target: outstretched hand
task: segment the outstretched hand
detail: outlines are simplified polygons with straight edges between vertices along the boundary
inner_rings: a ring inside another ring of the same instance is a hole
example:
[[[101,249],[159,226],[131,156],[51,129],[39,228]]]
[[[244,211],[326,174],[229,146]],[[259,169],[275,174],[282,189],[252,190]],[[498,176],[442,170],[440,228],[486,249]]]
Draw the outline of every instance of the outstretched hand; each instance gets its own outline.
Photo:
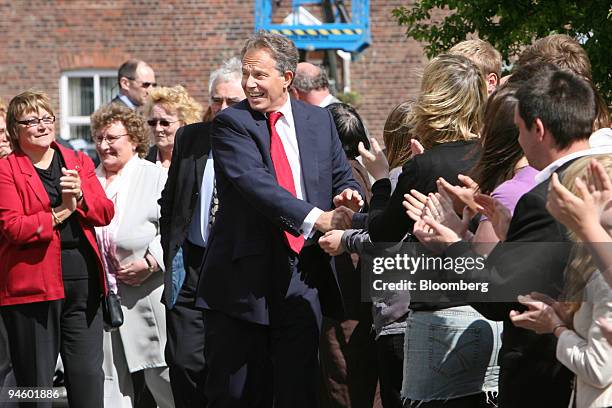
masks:
[[[347,188],[339,194],[334,197],[333,202],[336,208],[343,206],[347,207],[353,211],[358,212],[361,208],[363,206],[364,202],[360,194],[355,190],[349,189]]]
[[[385,178],[389,178],[389,165],[386,157],[382,149],[375,138],[371,138],[371,149],[367,150],[361,141],[357,146],[365,167],[369,173],[373,176],[376,181]]]

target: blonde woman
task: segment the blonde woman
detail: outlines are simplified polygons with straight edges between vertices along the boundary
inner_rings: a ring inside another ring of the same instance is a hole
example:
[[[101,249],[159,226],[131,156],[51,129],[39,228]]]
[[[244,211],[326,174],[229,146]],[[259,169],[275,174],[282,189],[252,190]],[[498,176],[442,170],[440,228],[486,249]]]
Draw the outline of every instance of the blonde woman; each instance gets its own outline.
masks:
[[[556,350],[557,359],[577,375],[574,387],[576,408],[612,407],[612,346],[606,339],[599,321],[612,319],[612,292],[603,275],[598,269],[587,246],[582,245],[575,248],[572,259],[565,274],[566,280],[564,299],[569,303],[552,303],[538,294],[519,297],[519,301],[531,309],[525,313],[511,312],[511,319],[515,326],[530,329],[540,334],[551,333],[558,338]],[[597,188],[599,172],[596,166],[612,177],[612,155],[606,155],[581,157],[570,165],[561,177],[561,182],[568,190],[561,189],[555,179],[552,184],[554,189],[563,193],[568,191],[574,194],[588,195]],[[595,213],[601,211],[600,220],[609,235],[612,231],[612,225],[604,225],[612,216],[612,209],[604,205],[602,209],[590,208],[591,216],[595,218]],[[570,230],[569,235],[573,241],[581,241],[580,234]],[[549,196],[549,208],[556,195],[552,192]],[[600,165],[594,165],[591,160],[596,160]]]
[[[123,325],[105,337],[106,406],[121,407],[133,407],[135,398],[135,392],[131,374],[142,371],[145,381],[159,408],[174,408],[167,365],[164,356],[166,341],[166,323],[164,306],[160,303],[163,289],[163,272],[164,266],[159,224],[160,210],[158,201],[167,178],[167,172],[142,158],[148,150],[149,140],[143,119],[132,110],[119,104],[109,104],[99,109],[91,117],[92,135],[100,161],[96,174],[108,198],[114,203],[115,215],[109,226],[95,229],[111,289],[121,297],[124,320]]]
[[[150,91],[148,100],[144,107],[143,112],[148,124],[154,144],[147,155],[146,159],[166,169],[170,166],[175,136],[178,129],[183,126],[202,121],[203,109],[201,105],[191,97],[180,84],[173,87],[159,87]]]
[[[409,123],[414,136],[424,146],[424,153],[413,157],[404,166],[393,194],[387,166],[381,165],[379,160],[365,160],[366,166],[378,181],[372,187],[373,195],[370,208],[368,228],[372,242],[399,242],[412,231],[414,222],[406,216],[401,202],[412,189],[428,194],[436,191],[436,179],[442,177],[454,184],[458,184],[457,175],[470,170],[477,162],[480,150],[479,135],[487,93],[484,77],[478,68],[465,57],[456,55],[439,55],[424,68],[422,83]],[[413,296],[405,334],[402,397],[409,403],[422,402],[422,407],[451,406],[487,406],[486,391],[496,391],[498,374],[497,357],[501,324],[486,320],[465,301],[415,302]]]

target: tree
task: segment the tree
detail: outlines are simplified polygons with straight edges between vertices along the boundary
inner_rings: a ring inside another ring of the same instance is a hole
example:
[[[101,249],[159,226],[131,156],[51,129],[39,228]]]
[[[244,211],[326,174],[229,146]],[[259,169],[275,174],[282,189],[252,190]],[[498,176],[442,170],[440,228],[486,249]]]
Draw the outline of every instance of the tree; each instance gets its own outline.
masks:
[[[506,62],[518,54],[523,46],[531,43],[535,39],[555,33],[565,33],[579,40],[584,47],[591,60],[593,79],[609,106],[612,99],[612,8],[610,0],[582,0],[578,1],[560,0],[416,0],[413,6],[395,8],[393,13],[400,25],[408,27],[405,35],[426,43],[425,49],[428,57],[432,57],[465,39],[468,34],[477,33],[479,38],[489,41],[501,52]],[[447,10],[443,18],[432,18],[432,11],[435,16],[436,9]]]

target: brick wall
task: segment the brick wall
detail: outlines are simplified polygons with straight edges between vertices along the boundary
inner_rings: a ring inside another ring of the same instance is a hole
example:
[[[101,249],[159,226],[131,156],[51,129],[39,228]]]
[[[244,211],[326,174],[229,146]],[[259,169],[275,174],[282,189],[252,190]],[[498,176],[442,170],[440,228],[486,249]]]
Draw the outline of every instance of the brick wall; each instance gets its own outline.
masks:
[[[128,57],[140,58],[150,63],[156,71],[158,82],[164,85],[183,84],[194,97],[203,103],[207,101],[208,74],[225,59],[238,54],[244,40],[253,31],[253,1],[235,0],[33,0],[0,0],[0,27],[3,43],[0,47],[0,95],[7,101],[16,94],[28,88],[38,88],[48,92],[59,114],[59,78],[63,70],[86,68],[116,68]],[[424,60],[420,44],[406,38],[391,16],[391,10],[398,5],[407,4],[407,0],[371,0],[371,21],[373,44],[351,65],[352,87],[361,97],[360,110],[372,133],[380,138],[386,115],[393,106],[416,92],[418,81],[416,72]]]

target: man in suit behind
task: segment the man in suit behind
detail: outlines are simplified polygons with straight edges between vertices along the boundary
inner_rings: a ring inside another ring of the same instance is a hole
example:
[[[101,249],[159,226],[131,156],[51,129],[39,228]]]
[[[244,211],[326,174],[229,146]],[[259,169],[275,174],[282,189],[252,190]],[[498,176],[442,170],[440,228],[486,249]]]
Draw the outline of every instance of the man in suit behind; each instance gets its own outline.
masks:
[[[318,344],[321,316],[321,302],[329,314],[341,304],[337,284],[330,269],[329,259],[311,239],[315,231],[325,232],[337,226],[346,228],[350,223],[350,211],[342,206],[332,210],[333,204],[357,207],[361,204],[361,197],[342,149],[332,118],[328,112],[290,99],[288,93],[298,61],[298,53],[293,42],[280,35],[260,32],[248,39],[242,51],[242,86],[248,99],[219,113],[214,120],[211,139],[220,208],[213,226],[198,286],[196,305],[205,309],[205,350],[208,372],[205,391],[211,408],[246,407],[318,407]]]
[[[205,407],[207,402],[204,395],[205,369],[204,346],[204,326],[202,310],[195,308],[195,292],[205,248],[208,240],[211,210],[215,208],[213,159],[210,153],[210,123],[201,122],[182,127],[177,130],[168,179],[160,200],[161,210],[161,236],[166,272],[164,276],[164,302],[167,312],[167,328],[166,361],[169,367],[174,399],[176,408]],[[245,98],[241,85],[241,63],[234,57],[211,73],[209,84],[210,100],[214,115],[234,102]]]
[[[150,87],[156,87],[155,72],[146,62],[135,59],[130,59],[122,64],[118,70],[118,80],[119,94],[110,102],[122,104],[132,109],[136,109],[144,104],[148,95]]]

